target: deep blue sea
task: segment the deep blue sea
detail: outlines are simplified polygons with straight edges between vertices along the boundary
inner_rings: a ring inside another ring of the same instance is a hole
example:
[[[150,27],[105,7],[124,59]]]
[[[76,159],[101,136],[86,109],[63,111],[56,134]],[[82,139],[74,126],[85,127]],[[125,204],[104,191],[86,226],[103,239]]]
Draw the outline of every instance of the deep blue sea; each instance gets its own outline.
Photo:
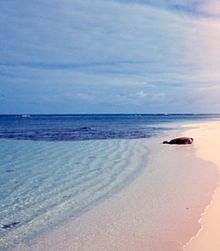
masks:
[[[148,115],[144,114],[122,114],[118,115],[5,115],[0,116],[0,138],[22,140],[45,141],[71,141],[88,140],[111,139],[130,139],[147,138],[163,130],[163,125],[168,123],[189,121],[213,119],[220,118],[220,115],[202,114],[150,114]]]
[[[147,166],[149,154],[149,140],[155,136],[174,129],[182,123],[193,121],[213,120],[220,119],[220,115],[153,115],[132,114],[128,115],[8,115],[0,116],[0,246],[0,250],[10,250],[14,246],[28,242],[37,236],[70,219],[76,218],[119,191],[135,179]]]

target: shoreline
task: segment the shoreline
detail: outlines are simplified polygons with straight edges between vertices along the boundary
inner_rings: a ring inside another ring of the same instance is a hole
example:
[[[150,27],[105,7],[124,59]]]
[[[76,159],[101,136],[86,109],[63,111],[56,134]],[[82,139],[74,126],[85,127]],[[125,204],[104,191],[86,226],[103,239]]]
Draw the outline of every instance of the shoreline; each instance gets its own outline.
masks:
[[[63,225],[56,228],[50,232],[37,238],[26,245],[19,245],[13,250],[48,250],[80,250],[84,251],[91,250],[97,250],[142,251],[176,251],[186,247],[197,234],[201,227],[198,220],[210,201],[217,182],[217,173],[216,166],[207,159],[201,160],[201,156],[197,154],[197,145],[187,146],[166,146],[161,144],[162,138],[156,137],[151,141],[152,145],[152,149],[151,157],[144,172],[130,184],[121,191],[86,213],[75,220],[71,220]],[[205,123],[198,123],[199,127],[193,128],[195,123],[190,124],[190,129],[185,126],[176,132],[172,133],[170,137],[177,136],[181,134],[194,137],[194,133],[200,129],[201,124],[220,123],[220,122],[207,122]],[[185,163],[181,163],[179,159],[184,159]]]
[[[183,246],[183,251],[216,251],[220,250],[220,242],[219,238],[220,224],[220,218],[219,214],[220,208],[220,183],[219,183],[214,191],[210,203],[206,207],[204,211],[201,215],[199,220],[200,228],[198,232]],[[220,122],[211,122],[209,123],[200,124],[200,128],[195,132],[198,141],[196,153],[199,158],[212,161],[218,169],[220,174],[220,156],[218,152],[220,145],[218,141],[220,137]],[[193,130],[190,130],[189,133],[194,132]]]

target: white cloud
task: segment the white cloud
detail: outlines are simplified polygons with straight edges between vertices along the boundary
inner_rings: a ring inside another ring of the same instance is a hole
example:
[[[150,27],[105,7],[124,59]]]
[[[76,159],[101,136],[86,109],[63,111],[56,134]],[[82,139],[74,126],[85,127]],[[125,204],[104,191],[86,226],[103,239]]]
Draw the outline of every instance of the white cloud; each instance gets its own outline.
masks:
[[[138,91],[135,95],[135,96],[143,98],[148,96],[148,94],[141,90],[142,91]]]

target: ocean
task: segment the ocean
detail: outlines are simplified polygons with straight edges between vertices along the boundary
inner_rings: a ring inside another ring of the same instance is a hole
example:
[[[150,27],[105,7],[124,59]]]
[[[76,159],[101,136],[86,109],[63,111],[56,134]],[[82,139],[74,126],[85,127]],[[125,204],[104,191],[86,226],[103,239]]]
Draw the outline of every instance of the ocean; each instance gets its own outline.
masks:
[[[178,128],[181,123],[215,119],[219,119],[220,115],[188,114],[171,115],[163,114],[154,115],[134,114],[124,115],[0,115],[0,237],[0,250],[9,250],[14,246],[30,241],[38,235],[48,231],[70,219],[76,218],[110,197],[132,182],[147,166],[150,150],[149,139]]]

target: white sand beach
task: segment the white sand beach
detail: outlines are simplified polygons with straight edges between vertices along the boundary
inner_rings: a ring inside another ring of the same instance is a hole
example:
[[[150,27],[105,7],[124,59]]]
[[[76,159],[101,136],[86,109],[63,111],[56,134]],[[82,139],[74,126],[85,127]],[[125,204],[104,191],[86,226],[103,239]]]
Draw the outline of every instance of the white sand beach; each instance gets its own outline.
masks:
[[[182,146],[161,144],[162,138],[155,138],[151,140],[151,156],[146,168],[133,182],[121,191],[76,219],[70,221],[43,235],[26,245],[17,246],[16,250],[48,250],[113,251],[176,251],[180,250],[189,251],[219,251],[220,242],[218,236],[220,229],[220,186],[216,189],[219,179],[220,157],[218,150],[220,146],[220,122],[209,122],[205,123],[189,125],[191,128],[184,128],[180,134],[194,138],[194,144]],[[170,135],[172,137],[181,135]]]
[[[184,251],[216,251],[220,250],[220,241],[219,237],[220,229],[220,186],[218,186],[214,193],[211,201],[206,208],[199,221],[201,225],[201,227],[197,234],[191,238],[184,248]],[[198,129],[189,131],[196,139],[195,145],[196,147],[196,153],[199,158],[212,161],[217,167],[220,172],[220,151],[219,153],[220,145],[220,122],[213,122],[211,123],[206,123],[202,125],[200,124]]]

